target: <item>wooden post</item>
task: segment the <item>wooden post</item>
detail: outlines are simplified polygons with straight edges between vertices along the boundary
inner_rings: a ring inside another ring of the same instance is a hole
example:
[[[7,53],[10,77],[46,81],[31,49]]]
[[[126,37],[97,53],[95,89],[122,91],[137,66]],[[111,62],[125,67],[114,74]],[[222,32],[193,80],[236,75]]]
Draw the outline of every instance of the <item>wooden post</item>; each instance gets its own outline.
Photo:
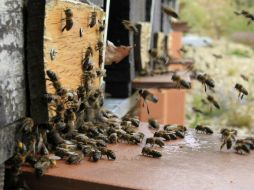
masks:
[[[0,5],[0,26],[1,30],[0,37],[0,165],[10,157],[12,156],[14,150],[15,138],[15,134],[17,125],[16,121],[21,118],[25,117],[26,113],[25,81],[24,68],[24,49],[23,16],[23,0],[1,0]],[[0,173],[2,173],[4,169],[0,169]]]

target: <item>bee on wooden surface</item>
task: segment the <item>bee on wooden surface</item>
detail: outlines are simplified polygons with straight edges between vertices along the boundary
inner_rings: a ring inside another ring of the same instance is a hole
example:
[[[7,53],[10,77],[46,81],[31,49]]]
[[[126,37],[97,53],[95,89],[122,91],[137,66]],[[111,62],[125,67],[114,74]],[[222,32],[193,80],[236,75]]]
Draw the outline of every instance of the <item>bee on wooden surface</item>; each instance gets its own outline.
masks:
[[[90,47],[86,47],[88,48],[86,49],[84,59],[82,61],[82,65],[83,71],[89,71],[93,69],[92,62],[90,62],[90,57],[93,56],[93,51],[92,47],[88,46]]]
[[[160,125],[157,120],[150,118],[148,121],[149,127],[153,128],[154,129],[159,129]]]
[[[242,87],[244,86],[238,83],[235,84],[235,89],[239,92],[239,96],[237,96],[241,98],[242,100],[245,94],[247,97],[248,93],[248,92],[245,87]]]
[[[68,164],[79,164],[84,158],[83,154],[79,153],[75,153],[70,155],[69,156],[66,161]]]
[[[208,102],[218,109],[220,109],[220,107],[218,103],[214,98],[213,96],[209,95],[207,97]]]
[[[89,155],[89,160],[95,162],[96,162],[101,159],[102,155],[100,150],[95,149],[91,151]]]
[[[163,155],[159,152],[148,147],[143,147],[142,151],[142,155],[149,156],[149,157],[158,158],[162,156]]]
[[[134,133],[133,136],[139,144],[140,143],[143,141],[143,140],[145,136],[144,133],[140,132],[136,132],[138,133]]]
[[[171,78],[171,80],[175,82],[177,87],[179,88],[183,88],[182,87],[184,88],[189,89],[191,88],[191,84],[183,79],[178,75],[177,74],[173,74]]]
[[[99,31],[102,32],[105,30],[105,20],[101,21],[102,20],[98,20],[99,26]]]
[[[69,156],[70,155],[70,151],[66,148],[60,147],[57,146],[55,151],[54,152],[55,155],[63,159],[64,158]]]
[[[176,11],[171,8],[172,7],[166,6],[162,6],[162,11],[167,15],[177,19],[179,18],[179,16],[176,12]]]
[[[234,149],[238,155],[239,154],[243,155],[245,154],[249,154],[251,149],[249,143],[247,142],[244,141],[246,140],[237,140],[235,144]]]
[[[154,144],[159,145],[157,146],[163,147],[165,145],[163,141],[159,138],[153,137],[148,138],[146,140],[146,144],[151,144],[149,145],[154,146]]]
[[[206,74],[198,74],[197,76],[197,80],[203,84],[201,85],[204,85],[205,91],[206,93],[207,86],[210,88],[214,88],[215,86],[214,80],[208,75]]]
[[[36,176],[39,177],[43,176],[46,171],[51,167],[55,166],[56,164],[56,160],[59,159],[58,157],[54,158],[52,158],[48,156],[42,156],[37,162],[34,166],[35,170]]]
[[[57,74],[50,70],[47,70],[46,73],[49,78],[49,79],[52,83],[54,88],[55,88],[56,92],[56,94],[62,97],[63,97],[67,94],[67,90],[63,88],[62,87],[62,86],[59,80]]]
[[[118,138],[117,133],[111,133],[108,138],[110,143],[115,144],[118,142]]]
[[[115,153],[111,150],[104,147],[105,148],[99,148],[99,149],[101,153],[101,155],[106,155],[109,160],[111,159],[114,160],[116,159],[116,157]]]
[[[102,51],[103,47],[103,42],[102,41],[98,41],[95,48],[96,51]]]
[[[146,105],[147,103],[147,101],[152,101],[150,102],[157,103],[158,101],[158,97],[157,97],[153,94],[147,90],[141,89],[138,91],[140,97],[143,98],[143,108],[146,102]],[[150,113],[148,106],[147,104],[147,112],[149,115]]]
[[[136,23],[132,22],[128,20],[123,20],[122,23],[124,25],[125,29],[129,30],[130,32],[134,32],[136,34],[139,32],[136,26]]]
[[[96,25],[97,21],[97,13],[98,12],[95,11],[91,12],[91,13],[89,25],[90,28],[94,27]]]
[[[166,140],[167,141],[171,140],[171,138],[168,132],[163,130],[159,130],[161,131],[157,131],[154,133],[154,137],[160,137]]]
[[[198,133],[199,132],[207,134],[213,134],[213,130],[210,128],[206,126],[202,125],[197,125],[195,129]]]
[[[223,128],[223,130],[222,128],[220,132],[222,135],[222,140],[223,142],[220,148],[221,150],[226,144],[227,148],[227,149],[231,149],[231,148],[233,144],[236,140],[237,132],[237,130],[233,129]]]
[[[65,10],[64,11],[66,18],[65,17],[66,22],[66,25],[63,27],[62,32],[65,30],[68,31],[72,28],[74,23],[72,17],[73,19],[73,13],[71,9],[69,8],[68,8]]]
[[[54,145],[56,146],[60,144],[64,143],[64,139],[62,138],[60,134],[56,129],[52,129],[48,134],[48,141]]]

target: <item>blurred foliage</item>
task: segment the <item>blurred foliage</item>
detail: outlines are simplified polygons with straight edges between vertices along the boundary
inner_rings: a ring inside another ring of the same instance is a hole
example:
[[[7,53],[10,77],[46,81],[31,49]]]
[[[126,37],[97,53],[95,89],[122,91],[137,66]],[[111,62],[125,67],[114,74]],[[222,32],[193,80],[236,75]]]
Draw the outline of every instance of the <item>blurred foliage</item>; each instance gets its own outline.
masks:
[[[245,50],[239,49],[232,49],[234,50],[230,50],[230,51],[226,53],[229,55],[233,55],[238,57],[249,58],[251,57],[249,52]]]
[[[254,31],[254,23],[247,25],[247,19],[241,16],[237,16],[233,13],[236,11],[246,10],[254,13],[254,1],[252,0],[193,0],[181,0],[180,3],[180,16],[182,21],[187,21],[192,28],[192,32],[202,34],[213,36],[218,38],[222,36],[231,36],[232,33],[245,31],[246,32],[250,31]]]

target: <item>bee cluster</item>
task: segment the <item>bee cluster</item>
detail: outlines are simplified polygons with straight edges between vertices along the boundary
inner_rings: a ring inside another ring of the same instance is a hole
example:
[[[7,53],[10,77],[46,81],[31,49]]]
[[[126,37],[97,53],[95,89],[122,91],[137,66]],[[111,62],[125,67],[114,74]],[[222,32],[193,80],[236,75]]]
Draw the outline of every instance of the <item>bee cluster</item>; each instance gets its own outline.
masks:
[[[254,138],[252,137],[248,137],[241,139],[236,139],[237,135],[237,130],[233,129],[223,128],[220,132],[222,136],[222,141],[221,150],[226,144],[226,147],[228,150],[233,148],[234,149],[236,153],[241,154],[249,154],[252,149],[253,151],[254,147]]]
[[[159,131],[155,131],[153,137],[146,138],[145,144],[146,144],[145,148],[144,146],[141,153],[145,156],[153,157],[154,158],[158,158],[162,156],[162,154],[158,151],[151,148],[155,145],[162,147],[165,145],[164,141],[168,141],[180,139],[183,139],[185,136],[187,129],[185,126],[179,125],[169,125],[171,124],[164,125],[163,130],[159,130],[159,126],[160,126],[156,120],[152,119],[150,119],[149,122],[149,126],[153,128],[153,129],[157,129]],[[151,146],[147,146],[148,143]]]

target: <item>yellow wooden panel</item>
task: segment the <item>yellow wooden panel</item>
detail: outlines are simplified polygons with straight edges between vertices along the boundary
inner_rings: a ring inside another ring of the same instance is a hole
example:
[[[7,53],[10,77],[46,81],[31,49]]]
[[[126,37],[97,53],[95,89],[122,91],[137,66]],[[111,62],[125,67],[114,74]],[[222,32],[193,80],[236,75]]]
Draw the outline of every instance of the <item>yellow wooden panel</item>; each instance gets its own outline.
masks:
[[[45,70],[51,70],[55,72],[59,77],[59,79],[64,87],[68,89],[76,89],[81,83],[81,78],[82,74],[81,63],[85,52],[88,46],[92,47],[93,51],[93,55],[92,59],[96,69],[99,67],[99,51],[96,51],[95,48],[98,41],[103,41],[103,34],[99,30],[100,25],[98,22],[98,20],[103,21],[105,14],[101,8],[92,6],[80,2],[68,0],[56,0],[50,2],[46,5],[45,18],[44,43],[44,56]],[[65,29],[62,33],[62,29],[66,23],[64,10],[68,8],[72,9],[73,15],[73,20],[74,24],[71,30],[67,31]],[[97,11],[97,24],[91,28],[88,26],[90,21],[91,13],[93,11]],[[57,51],[55,59],[51,60],[50,52],[53,47]],[[97,79],[94,85],[95,88],[100,86],[100,79]],[[52,87],[47,82],[47,91],[52,93]],[[80,29],[83,28],[83,37],[80,37]]]

